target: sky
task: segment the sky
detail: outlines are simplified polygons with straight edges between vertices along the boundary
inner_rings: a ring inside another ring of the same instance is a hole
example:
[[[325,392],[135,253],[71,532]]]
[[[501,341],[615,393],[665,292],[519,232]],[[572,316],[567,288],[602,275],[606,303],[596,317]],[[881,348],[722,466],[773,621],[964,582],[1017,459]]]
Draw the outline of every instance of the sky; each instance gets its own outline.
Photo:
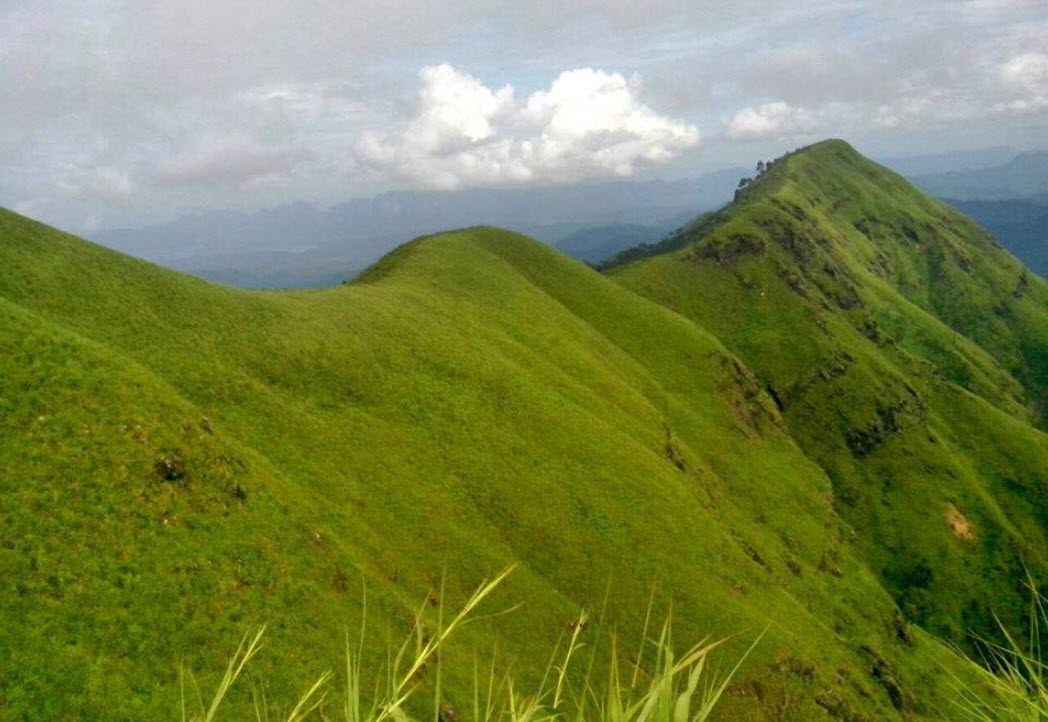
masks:
[[[303,199],[319,206],[393,189],[449,190],[488,186],[550,185],[600,180],[684,177],[768,157],[826,137],[843,137],[870,155],[897,156],[1006,145],[1022,149],[1048,148],[1048,0],[793,1],[547,0],[99,0],[0,0],[0,204],[83,234],[111,226],[148,224],[202,208],[260,208]]]

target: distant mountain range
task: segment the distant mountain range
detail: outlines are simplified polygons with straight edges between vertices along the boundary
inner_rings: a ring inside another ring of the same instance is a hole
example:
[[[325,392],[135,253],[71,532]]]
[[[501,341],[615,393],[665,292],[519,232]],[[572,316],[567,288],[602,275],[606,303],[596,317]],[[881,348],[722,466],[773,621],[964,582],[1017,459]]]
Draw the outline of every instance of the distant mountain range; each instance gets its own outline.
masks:
[[[903,156],[880,157],[875,159],[879,163],[906,177],[911,178],[916,176],[968,171],[998,166],[1008,163],[1019,155],[1019,151],[1009,146],[996,146],[987,148],[965,149],[939,153]]]
[[[912,182],[923,190],[938,197],[965,200],[1001,200],[1019,198],[1048,193],[1048,151],[1040,151],[1021,154],[1003,165],[973,170],[911,176]]]
[[[216,211],[177,218],[167,223],[139,228],[100,231],[92,239],[109,247],[173,268],[210,279],[247,287],[291,287],[325,285],[355,274],[400,243],[438,230],[479,225],[499,225],[553,244],[581,230],[628,224],[639,230],[637,243],[667,231],[696,212],[715,208],[729,201],[740,177],[748,172],[744,168],[731,168],[688,180],[602,183],[566,187],[478,189],[455,192],[390,192],[371,198],[359,198],[322,210],[301,202],[256,212]],[[592,235],[568,241],[586,258],[600,252],[592,249],[608,243],[617,250],[630,239],[610,242]]]
[[[556,247],[574,258],[593,264],[597,264],[629,248],[642,244],[653,244],[683,225],[693,216],[690,212],[674,217],[658,225],[623,224],[582,228],[556,242]]]
[[[1026,198],[1002,200],[946,200],[951,204],[980,223],[1005,247],[1040,275],[1048,277],[1048,194]]]
[[[741,177],[753,174],[746,168],[734,167],[689,180],[597,183],[570,187],[481,189],[452,192],[390,192],[371,198],[358,198],[323,210],[300,202],[254,212],[223,210],[185,216],[159,225],[99,231],[93,239],[111,248],[215,281],[243,287],[308,287],[332,285],[352,277],[398,244],[436,230],[491,224],[521,232],[553,245],[580,260],[596,264],[634,246],[655,244],[699,213],[721,207],[731,199]],[[986,149],[882,160],[882,164],[907,176],[921,189],[955,204],[990,230],[1002,243],[1040,274],[1048,274],[1044,213],[1048,198],[1048,152],[1018,153],[1007,146]]]

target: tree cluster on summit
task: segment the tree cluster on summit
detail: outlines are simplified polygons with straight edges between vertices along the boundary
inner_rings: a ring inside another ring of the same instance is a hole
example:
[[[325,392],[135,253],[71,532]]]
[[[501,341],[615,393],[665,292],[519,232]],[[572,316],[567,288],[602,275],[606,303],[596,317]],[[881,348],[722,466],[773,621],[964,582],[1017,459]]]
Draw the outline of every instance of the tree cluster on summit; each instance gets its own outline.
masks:
[[[754,177],[744,177],[740,179],[736,192],[737,197],[738,192],[760,177],[764,175],[767,171],[771,169],[773,165],[778,159],[766,161],[759,160],[756,165],[756,173]]]

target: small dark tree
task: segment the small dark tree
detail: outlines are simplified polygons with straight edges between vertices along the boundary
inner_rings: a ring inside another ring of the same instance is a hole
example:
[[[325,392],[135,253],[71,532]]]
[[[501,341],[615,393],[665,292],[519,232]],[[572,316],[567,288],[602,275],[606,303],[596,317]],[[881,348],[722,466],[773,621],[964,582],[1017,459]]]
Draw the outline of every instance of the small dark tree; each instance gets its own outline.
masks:
[[[747,177],[743,177],[745,178],[741,178],[738,185],[738,189],[741,189],[750,183],[752,179]]]
[[[766,168],[765,162],[763,160],[759,160],[756,165],[756,172],[758,176],[762,175],[765,172]]]

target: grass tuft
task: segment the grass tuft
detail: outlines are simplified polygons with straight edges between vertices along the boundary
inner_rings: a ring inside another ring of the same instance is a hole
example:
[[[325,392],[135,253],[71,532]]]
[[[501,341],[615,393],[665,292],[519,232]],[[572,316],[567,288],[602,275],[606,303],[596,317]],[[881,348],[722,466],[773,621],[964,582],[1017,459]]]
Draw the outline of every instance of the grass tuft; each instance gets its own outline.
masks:
[[[497,673],[494,654],[485,679],[475,659],[472,696],[473,718],[476,722],[596,722],[702,722],[708,719],[740,667],[764,634],[759,636],[726,673],[711,672],[709,659],[725,640],[704,639],[678,656],[673,649],[671,619],[664,623],[657,638],[643,640],[626,683],[615,634],[609,634],[608,674],[602,686],[593,681],[592,672],[598,649],[594,644],[582,682],[573,686],[573,662],[586,645],[580,638],[589,616],[583,610],[562,652],[558,644],[546,666],[547,673],[537,687],[528,691],[518,686],[511,675]],[[443,599],[438,606],[437,633],[427,639],[422,632],[422,610],[418,614],[413,632],[402,642],[388,665],[376,673],[375,690],[385,690],[368,702],[364,700],[363,665],[367,614],[362,615],[361,636],[355,648],[346,634],[343,698],[338,705],[325,705],[332,691],[333,672],[324,672],[301,694],[288,713],[279,712],[256,685],[252,705],[257,722],[301,722],[309,718],[347,722],[409,722],[426,717],[437,722],[457,722],[458,714],[442,697],[440,651],[462,627],[485,618],[476,614],[479,605],[514,571],[513,566],[481,584],[445,626]],[[207,705],[196,692],[198,712],[188,716],[185,688],[182,684],[182,722],[211,722],[219,718],[230,692],[262,647],[264,628],[245,636],[232,656]],[[646,647],[654,654],[654,668],[645,671],[640,663]],[[432,706],[427,708],[418,694],[428,685],[432,690]],[[645,635],[650,622],[650,606],[645,620]]]
[[[1041,635],[1048,626],[1048,613],[1044,596],[1031,580],[1027,580],[1030,591],[1029,629],[1025,640],[1015,634],[998,619],[1003,642],[980,640],[986,652],[982,667],[978,667],[977,684],[967,683],[954,676],[957,692],[955,703],[967,719],[979,722],[1041,722],[1048,719],[1048,669],[1042,651]]]

